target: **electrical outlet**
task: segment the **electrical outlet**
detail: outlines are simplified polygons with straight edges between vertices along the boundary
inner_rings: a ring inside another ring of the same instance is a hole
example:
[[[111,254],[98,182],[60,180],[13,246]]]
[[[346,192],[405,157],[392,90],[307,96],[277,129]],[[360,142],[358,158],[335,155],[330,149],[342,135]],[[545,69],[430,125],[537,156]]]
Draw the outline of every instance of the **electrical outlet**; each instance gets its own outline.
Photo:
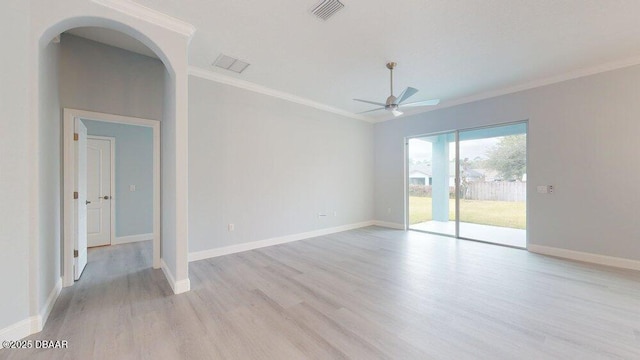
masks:
[[[129,187],[129,191],[131,192],[135,192],[136,190],[136,185],[130,185]]]
[[[553,193],[554,191],[554,186],[552,185],[538,185],[537,188],[537,192],[541,194]]]
[[[391,214],[391,208],[388,208],[387,211],[388,214]]]
[[[338,216],[337,215],[337,211],[334,211],[333,214],[334,217]]]
[[[229,224],[228,225],[228,231],[230,232],[235,230],[235,225],[231,223]]]

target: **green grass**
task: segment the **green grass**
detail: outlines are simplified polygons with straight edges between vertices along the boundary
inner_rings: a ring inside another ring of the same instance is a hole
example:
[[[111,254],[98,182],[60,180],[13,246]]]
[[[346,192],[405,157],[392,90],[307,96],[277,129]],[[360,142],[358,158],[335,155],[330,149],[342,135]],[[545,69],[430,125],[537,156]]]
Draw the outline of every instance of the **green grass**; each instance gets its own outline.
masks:
[[[526,202],[520,202],[492,201],[470,200],[460,199],[460,221],[465,222],[521,229],[526,229]],[[432,220],[432,199],[427,197],[419,197],[411,196],[409,201],[410,211],[410,224],[414,224],[427,221]],[[449,206],[449,220],[455,220],[455,200],[451,199]]]

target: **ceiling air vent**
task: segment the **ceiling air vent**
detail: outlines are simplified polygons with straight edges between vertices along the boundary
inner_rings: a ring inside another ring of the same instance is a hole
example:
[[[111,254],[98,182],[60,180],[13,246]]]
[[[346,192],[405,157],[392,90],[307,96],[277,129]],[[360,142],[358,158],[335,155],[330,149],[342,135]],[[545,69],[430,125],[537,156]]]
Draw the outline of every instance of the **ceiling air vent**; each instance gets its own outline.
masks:
[[[221,54],[216,60],[213,64],[215,66],[238,73],[242,73],[250,64],[246,62],[237,59],[223,54]]]
[[[324,0],[319,4],[312,10],[312,14],[313,14],[325,22],[327,20],[337,12],[343,8],[344,8],[344,4],[343,4],[338,0]]]

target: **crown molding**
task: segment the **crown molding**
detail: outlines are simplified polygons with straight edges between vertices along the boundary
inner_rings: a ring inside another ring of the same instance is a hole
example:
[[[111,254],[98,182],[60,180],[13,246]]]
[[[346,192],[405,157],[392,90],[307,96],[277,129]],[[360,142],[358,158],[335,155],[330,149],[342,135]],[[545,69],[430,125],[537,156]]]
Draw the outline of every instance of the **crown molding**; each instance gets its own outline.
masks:
[[[91,0],[95,3],[111,9],[134,17],[183,35],[191,39],[197,29],[192,25],[186,22],[129,0]]]
[[[189,66],[189,75],[228,85],[274,97],[284,100],[318,109],[354,119],[371,123],[373,120],[369,118],[355,114],[351,112],[340,109],[305,98],[285,92],[273,89],[244,80],[238,79],[215,72],[197,67]]]
[[[480,93],[466,97],[445,101],[438,105],[409,115],[405,115],[400,117],[407,117],[442,109],[483,100],[537,88],[562,82],[628,67],[640,65],[640,55],[628,58],[572,71],[559,75],[545,78],[505,88]],[[382,119],[373,122],[377,123],[395,119],[391,118],[389,119]]]
[[[355,119],[371,123],[379,123],[391,120],[418,115],[429,112],[501,96],[528,90],[597,74],[633,66],[640,65],[640,56],[628,58],[572,71],[559,75],[540,79],[505,88],[478,93],[470,96],[444,101],[438,105],[415,113],[393,117],[372,118],[356,114],[292,94],[273,89],[244,80],[238,79],[194,66],[189,67],[189,74],[194,76],[260,93],[307,106]]]

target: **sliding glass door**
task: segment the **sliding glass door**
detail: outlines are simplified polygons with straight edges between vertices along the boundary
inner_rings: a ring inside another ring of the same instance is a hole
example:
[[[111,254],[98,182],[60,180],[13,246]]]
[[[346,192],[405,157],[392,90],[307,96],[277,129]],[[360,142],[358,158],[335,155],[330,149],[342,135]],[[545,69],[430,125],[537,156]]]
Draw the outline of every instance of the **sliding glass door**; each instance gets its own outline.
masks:
[[[407,183],[408,221],[410,229],[517,247],[526,247],[526,157],[527,123],[512,124],[464,130],[409,138],[407,142]]]
[[[456,136],[454,132],[445,133],[409,139],[407,144],[408,150],[408,188],[409,194],[408,198],[409,224],[410,229],[433,232],[441,234],[455,236],[456,232],[455,192]]]

